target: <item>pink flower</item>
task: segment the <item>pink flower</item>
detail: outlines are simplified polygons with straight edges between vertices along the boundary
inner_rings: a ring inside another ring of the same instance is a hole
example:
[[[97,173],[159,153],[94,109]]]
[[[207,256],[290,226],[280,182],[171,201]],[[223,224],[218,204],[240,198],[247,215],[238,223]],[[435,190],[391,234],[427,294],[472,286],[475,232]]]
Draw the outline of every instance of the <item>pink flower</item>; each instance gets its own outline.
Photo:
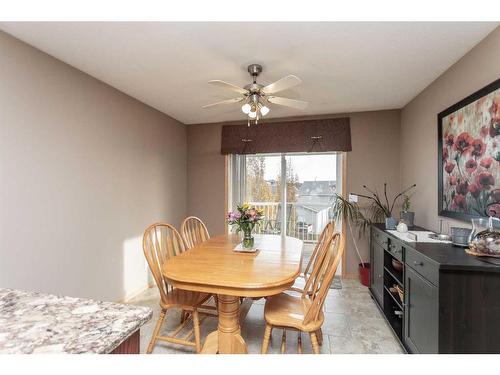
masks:
[[[481,190],[477,184],[473,184],[468,186],[468,190],[474,198],[477,198],[479,195],[481,191]]]
[[[457,136],[453,146],[454,150],[455,150],[461,154],[465,153],[470,152],[472,145],[473,141],[474,141],[472,137],[466,132],[464,132]]]
[[[482,126],[480,130],[480,134],[482,138],[486,138],[487,134],[488,136],[489,130],[487,126]]]
[[[445,171],[449,174],[452,172],[455,167],[455,164],[452,162],[448,161],[448,163],[447,161],[444,167]]]
[[[477,166],[477,162],[473,159],[470,159],[465,163],[465,167],[468,173],[470,174],[476,170]]]
[[[466,199],[464,195],[458,194],[456,195],[455,195],[453,199],[452,208],[456,210],[462,210],[466,211],[467,207]]]
[[[484,189],[489,190],[494,183],[494,179],[491,173],[487,172],[483,172],[476,175],[475,180],[476,183],[481,189],[486,190]]]
[[[486,146],[484,142],[480,139],[474,139],[472,143],[472,150],[471,154],[476,157],[482,157],[486,149]]]
[[[486,157],[482,159],[481,158],[480,165],[484,168],[489,169],[491,165],[493,162],[493,158],[491,157]]]
[[[457,177],[452,175],[449,176],[449,182],[451,186],[452,184],[452,186],[457,184]]]

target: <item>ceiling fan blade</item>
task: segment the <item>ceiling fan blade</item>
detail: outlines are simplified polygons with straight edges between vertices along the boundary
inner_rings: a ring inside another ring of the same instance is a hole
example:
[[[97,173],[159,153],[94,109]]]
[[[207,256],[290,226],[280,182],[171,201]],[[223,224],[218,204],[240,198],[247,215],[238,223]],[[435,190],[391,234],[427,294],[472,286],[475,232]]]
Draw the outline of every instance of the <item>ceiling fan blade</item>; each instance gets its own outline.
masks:
[[[222,87],[228,88],[241,94],[247,94],[248,92],[249,91],[243,88],[221,80],[211,80],[207,82],[215,85]]]
[[[302,83],[301,79],[294,75],[289,75],[281,79],[262,88],[262,91],[266,94],[271,94],[291,88]]]
[[[266,97],[269,102],[275,104],[294,108],[303,110],[307,107],[309,103],[304,101],[286,98],[273,96]]]
[[[240,98],[235,98],[221,101],[209,104],[207,105],[205,105],[201,108],[207,108],[218,105],[223,104],[231,104],[240,102],[244,100],[246,98],[242,97],[238,97]]]

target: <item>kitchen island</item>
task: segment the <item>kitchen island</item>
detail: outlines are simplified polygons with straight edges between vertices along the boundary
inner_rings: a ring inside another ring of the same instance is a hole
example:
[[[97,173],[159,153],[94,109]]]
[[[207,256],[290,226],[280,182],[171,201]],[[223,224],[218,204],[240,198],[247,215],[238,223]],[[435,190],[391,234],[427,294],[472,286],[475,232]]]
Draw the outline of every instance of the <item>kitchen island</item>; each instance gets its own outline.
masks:
[[[139,353],[139,328],[152,318],[152,312],[150,308],[78,298],[60,296],[0,288],[0,353],[10,354],[57,353],[78,354],[85,353]]]

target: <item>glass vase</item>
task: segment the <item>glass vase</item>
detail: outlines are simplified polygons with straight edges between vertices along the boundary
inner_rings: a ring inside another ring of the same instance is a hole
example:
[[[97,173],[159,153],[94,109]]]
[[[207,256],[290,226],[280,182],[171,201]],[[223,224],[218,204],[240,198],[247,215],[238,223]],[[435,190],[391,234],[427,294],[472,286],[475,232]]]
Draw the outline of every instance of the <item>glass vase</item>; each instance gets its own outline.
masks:
[[[484,256],[500,257],[500,220],[496,218],[491,217],[489,218],[480,218],[472,219],[472,231],[469,238],[469,248],[477,254],[486,255]]]
[[[254,225],[249,224],[247,225],[242,226],[243,236],[242,244],[243,248],[247,249],[251,249],[254,245],[254,238],[252,234],[253,226]]]

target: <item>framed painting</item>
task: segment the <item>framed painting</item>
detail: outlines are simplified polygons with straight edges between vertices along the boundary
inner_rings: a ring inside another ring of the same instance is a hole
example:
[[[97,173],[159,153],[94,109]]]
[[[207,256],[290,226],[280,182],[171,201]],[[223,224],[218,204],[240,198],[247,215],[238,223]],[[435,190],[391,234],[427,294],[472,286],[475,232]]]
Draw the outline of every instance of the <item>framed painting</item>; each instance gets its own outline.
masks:
[[[489,216],[500,217],[500,78],[492,83],[438,114],[438,199],[439,215],[467,221],[472,218]]]

